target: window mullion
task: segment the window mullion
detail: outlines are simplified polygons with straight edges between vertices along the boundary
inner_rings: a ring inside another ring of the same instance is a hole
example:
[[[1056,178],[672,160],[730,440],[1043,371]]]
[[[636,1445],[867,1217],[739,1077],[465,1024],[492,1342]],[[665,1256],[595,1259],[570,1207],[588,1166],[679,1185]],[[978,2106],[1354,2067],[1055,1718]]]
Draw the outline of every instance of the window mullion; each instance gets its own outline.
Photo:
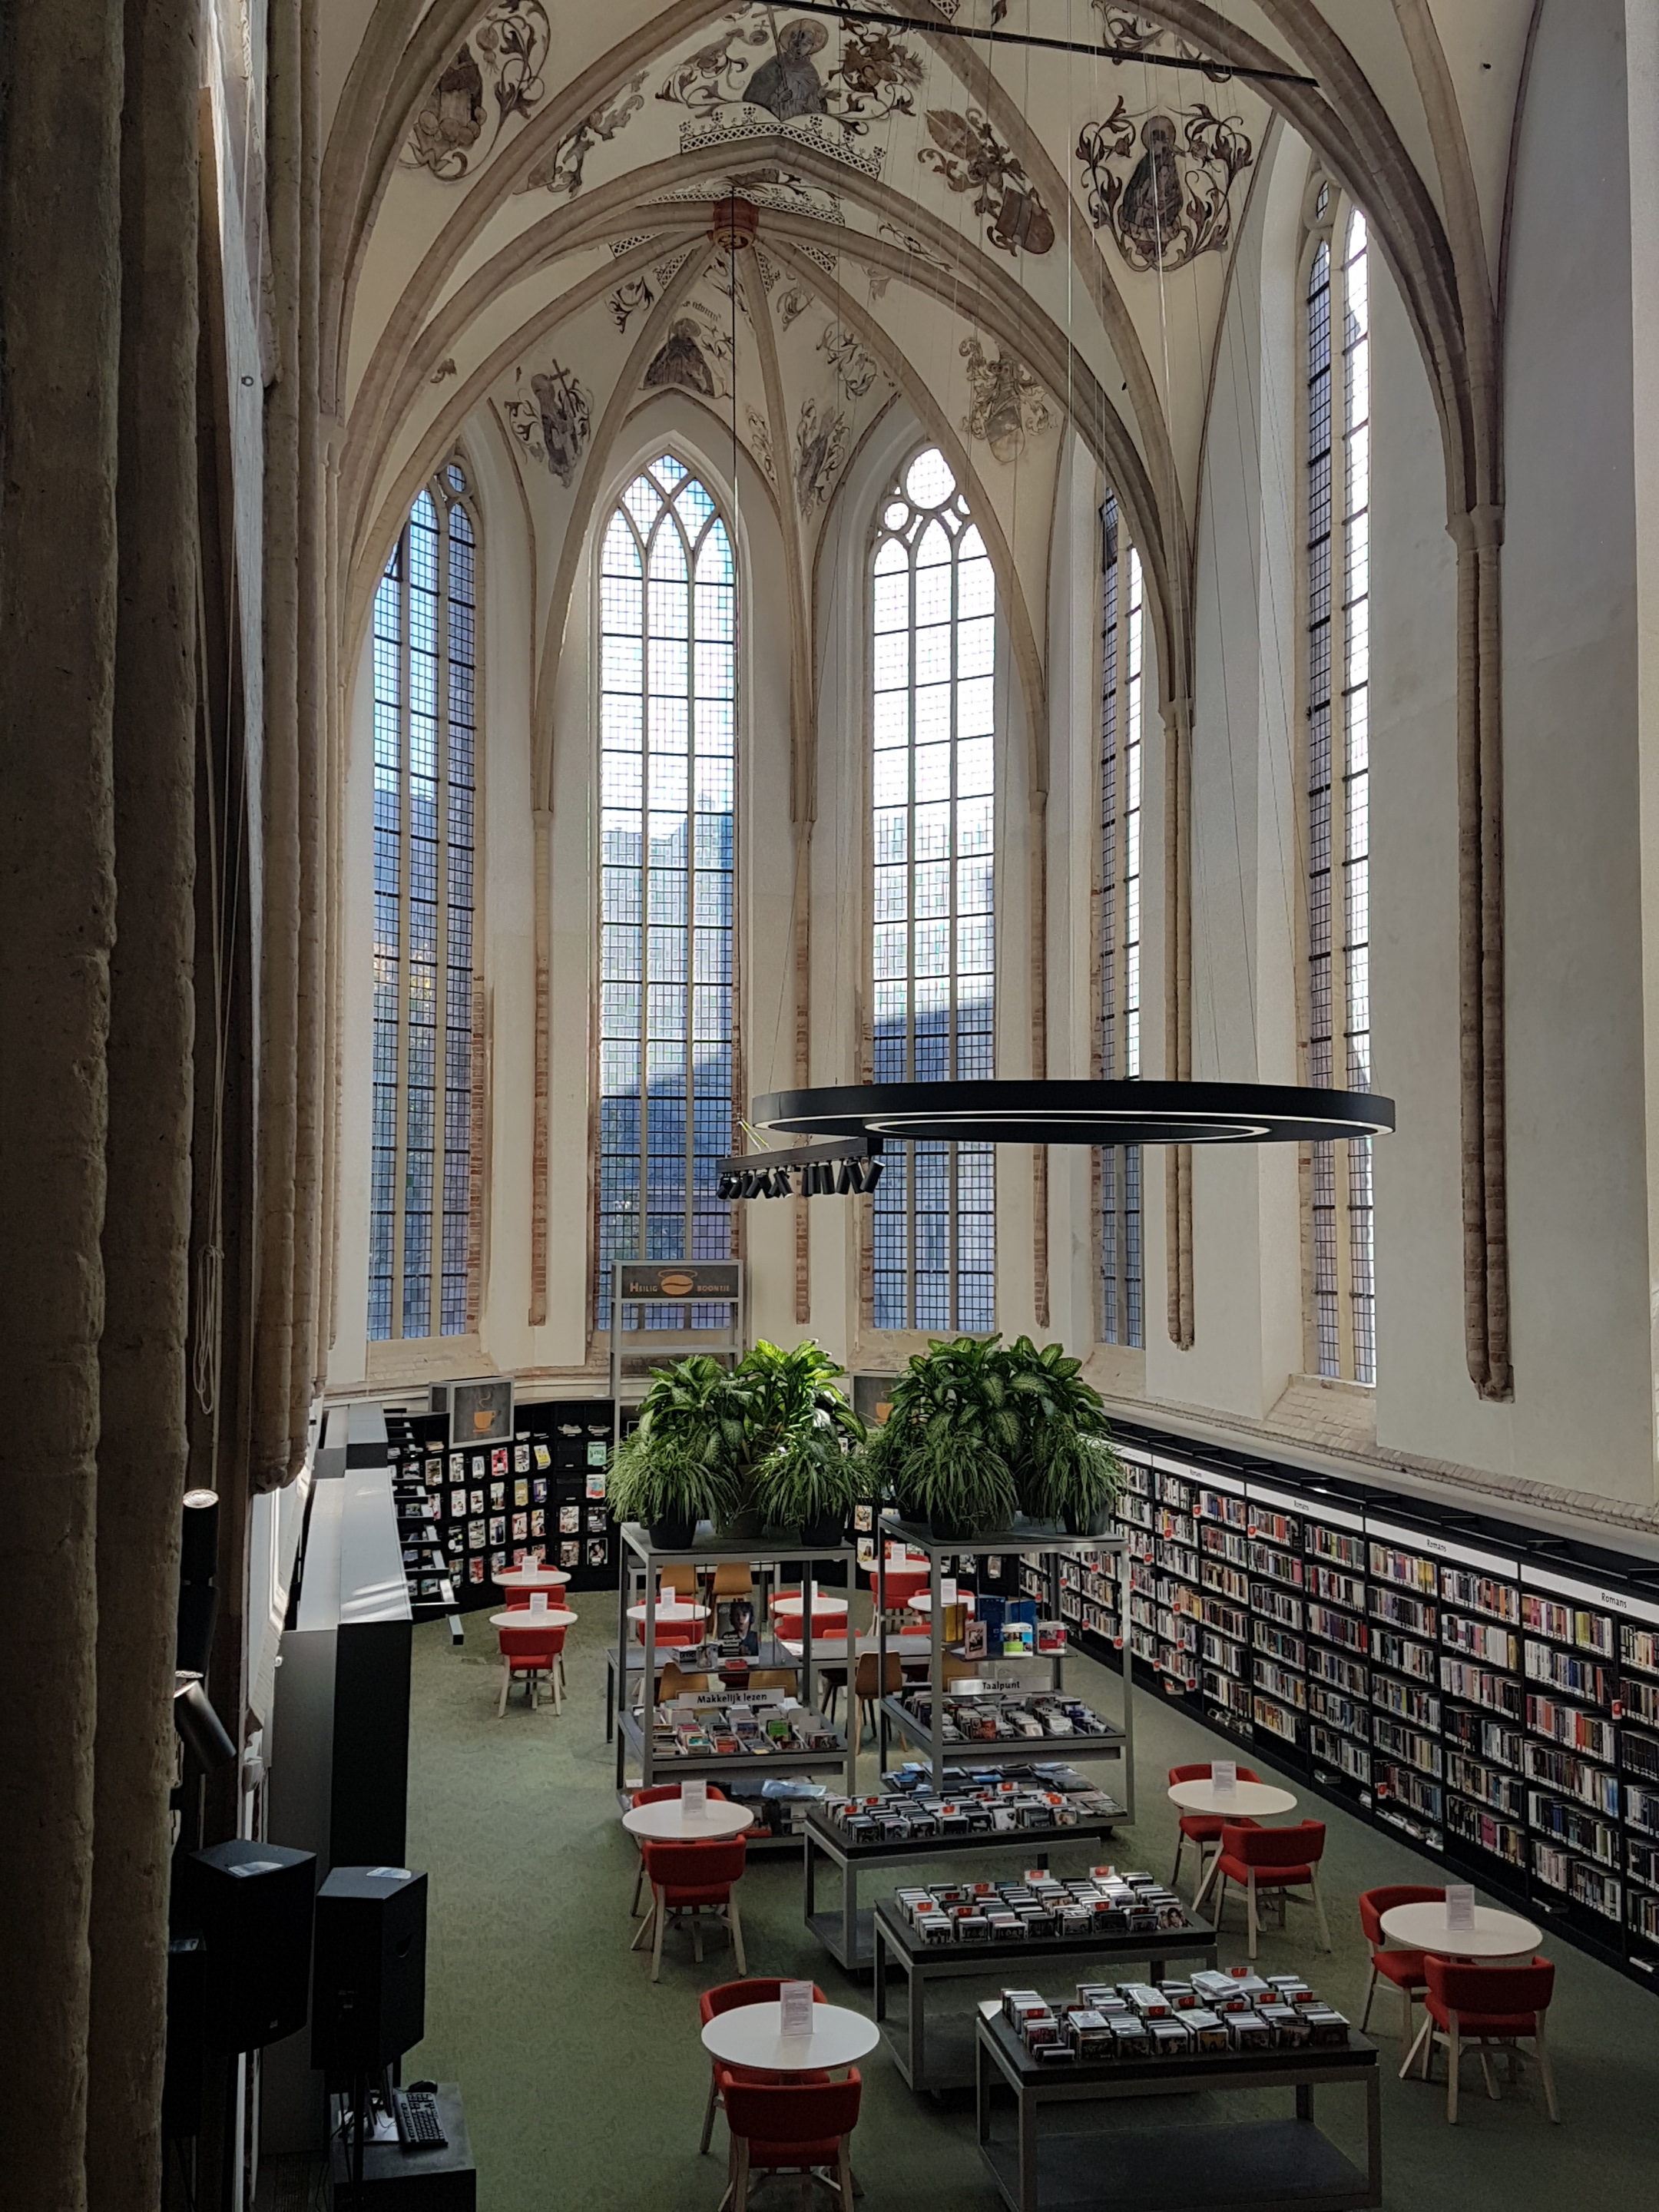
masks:
[[[411,964],[412,727],[412,615],[413,606],[411,526],[405,521],[400,545],[399,708],[398,722],[398,902],[399,961],[397,997],[397,1036],[393,1168],[391,1335],[397,1340],[404,1337],[404,1281],[406,1234],[407,1124],[410,1066],[409,980]]]

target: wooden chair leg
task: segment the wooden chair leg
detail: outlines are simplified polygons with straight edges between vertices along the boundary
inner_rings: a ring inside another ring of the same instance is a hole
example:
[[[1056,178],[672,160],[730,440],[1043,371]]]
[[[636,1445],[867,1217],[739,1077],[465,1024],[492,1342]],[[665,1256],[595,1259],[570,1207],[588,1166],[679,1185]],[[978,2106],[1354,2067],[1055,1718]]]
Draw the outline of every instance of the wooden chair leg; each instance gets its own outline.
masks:
[[[706,2155],[709,2150],[718,2097],[714,2069],[711,2065],[708,2090],[699,2152],[699,2155]]]
[[[556,1714],[562,1715],[562,1705],[561,1688],[562,1662],[556,1657],[550,1673],[550,1680]]]
[[[701,1916],[701,1908],[694,1906],[691,1911],[695,1962],[700,1965],[703,1962],[702,1936]]]
[[[728,1895],[726,1911],[731,1930],[737,1967],[740,1977],[746,1975],[746,1967],[740,1919],[736,1892],[734,1888]]]
[[[1360,2024],[1360,2033],[1364,2033],[1367,2029],[1370,2014],[1378,1980],[1377,1968],[1373,1955],[1366,1997]]]
[[[1449,2061],[1447,2118],[1449,2124],[1455,2124],[1457,2119],[1458,2091],[1462,2046],[1457,2014],[1449,2013],[1448,2054]]]
[[[843,2135],[838,2143],[837,2187],[841,2212],[853,2212],[854,2188],[848,2136]]]
[[[1311,1886],[1322,1938],[1322,1948],[1328,1954],[1332,1949],[1331,1938],[1320,1888],[1318,1865],[1310,1866]]]
[[[1499,2101],[1499,2094],[1492,2071],[1491,2062],[1492,2045],[1483,2038],[1478,2046],[1478,2056],[1485,2084],[1490,2101]]]
[[[733,2177],[732,2212],[748,2212],[750,2160],[748,2141],[739,2138],[737,2143],[736,2170]]]
[[[1559,2124],[1559,2118],[1551,2065],[1546,2039],[1544,2015],[1540,2013],[1534,2015],[1534,2035],[1535,2053],[1549,2118],[1553,2123]]]
[[[659,1981],[664,1925],[666,1917],[665,1895],[663,1890],[653,1884],[654,1911],[654,1935],[653,1948],[653,1962],[651,1979],[654,1983]]]
[[[504,1717],[511,1684],[512,1676],[510,1662],[503,1661],[503,1676],[498,1710],[498,1719]]]
[[[1400,1987],[1402,2007],[1402,2048],[1408,2048],[1412,2040],[1413,2014],[1413,1995],[1410,1986],[1403,1984]]]
[[[637,1918],[640,1910],[640,1899],[645,1877],[644,1862],[641,1856],[637,1867],[635,1882],[630,1905],[630,1917]]]
[[[655,1893],[653,1890],[652,1905],[641,1923],[630,1945],[630,1950],[636,1951],[644,1947],[653,1936],[656,1914]]]
[[[1176,1885],[1185,1844],[1188,1839],[1178,1826],[1175,1860],[1169,1886],[1173,1890]],[[1200,1850],[1200,1862],[1202,1855]]]
[[[1249,1869],[1246,1895],[1248,1930],[1248,1956],[1253,1961],[1256,1959],[1258,1944],[1258,1923],[1256,1877],[1254,1867]]]

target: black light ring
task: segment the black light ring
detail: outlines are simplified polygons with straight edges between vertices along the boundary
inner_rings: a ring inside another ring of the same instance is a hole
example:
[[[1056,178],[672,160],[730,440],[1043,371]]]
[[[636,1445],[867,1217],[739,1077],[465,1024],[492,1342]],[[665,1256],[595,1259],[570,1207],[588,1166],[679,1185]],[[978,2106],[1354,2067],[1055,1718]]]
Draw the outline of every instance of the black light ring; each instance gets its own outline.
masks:
[[[783,1133],[945,1141],[1104,1145],[1177,1143],[1200,1144],[1317,1141],[1385,1133],[1395,1128],[1395,1102],[1376,1093],[1211,1082],[969,1081],[850,1086],[770,1093],[755,1099],[750,1111],[756,1123]]]

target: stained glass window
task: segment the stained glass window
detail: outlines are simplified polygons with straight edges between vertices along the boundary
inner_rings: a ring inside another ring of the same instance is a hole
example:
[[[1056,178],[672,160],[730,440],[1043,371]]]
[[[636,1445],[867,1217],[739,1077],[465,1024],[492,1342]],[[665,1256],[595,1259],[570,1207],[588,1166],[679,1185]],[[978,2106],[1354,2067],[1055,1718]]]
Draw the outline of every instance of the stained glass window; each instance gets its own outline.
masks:
[[[1140,1073],[1140,933],[1142,744],[1144,710],[1144,599],[1140,557],[1125,538],[1116,495],[1109,493],[1102,511],[1103,556],[1099,1067],[1103,1079],[1123,1079]],[[1141,1149],[1131,1146],[1103,1147],[1100,1158],[1102,1331],[1103,1341],[1138,1346],[1144,1343]]]
[[[872,1078],[875,1082],[988,1078],[994,1073],[994,876],[995,588],[989,557],[944,455],[932,448],[914,458],[883,501],[872,568],[873,763]],[[878,1328],[988,1330],[994,1327],[994,1152],[989,1145],[891,1144],[872,1203],[872,1319]]]
[[[374,976],[368,1335],[373,1340],[464,1334],[477,1322],[472,1307],[473,927],[476,620],[474,533],[463,465],[454,460],[418,495],[377,588],[374,612]]]
[[[604,533],[599,576],[600,770],[599,1167],[596,1301],[599,1325],[608,1329],[613,1261],[729,1258],[732,1249],[730,1206],[716,1196],[717,1161],[734,1149],[733,888],[736,711],[736,581],[732,539],[708,490],[672,455],[663,454],[629,484]],[[684,1310],[647,1308],[629,1322],[676,1330],[688,1325]],[[722,1308],[690,1310],[690,1327],[725,1327]]]
[[[1308,1080],[1316,1086],[1370,1088],[1369,886],[1369,337],[1367,242],[1364,218],[1356,209],[1348,214],[1334,267],[1333,240],[1321,236],[1312,255],[1306,299]],[[1371,1383],[1376,1380],[1374,1202],[1370,1138],[1310,1147],[1313,1353],[1319,1374]]]

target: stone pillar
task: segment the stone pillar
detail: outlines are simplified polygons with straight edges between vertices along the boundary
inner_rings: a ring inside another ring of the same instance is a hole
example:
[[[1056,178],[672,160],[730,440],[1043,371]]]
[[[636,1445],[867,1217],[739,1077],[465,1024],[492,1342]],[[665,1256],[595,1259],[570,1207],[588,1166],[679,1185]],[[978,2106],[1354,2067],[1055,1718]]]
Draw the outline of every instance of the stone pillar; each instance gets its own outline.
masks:
[[[78,2212],[84,2206],[96,1609],[94,1555],[106,1106],[105,1060],[114,897],[111,726],[116,629],[116,489],[122,20],[119,0],[62,0],[61,5],[0,9],[0,79],[6,89],[0,148],[0,1340],[5,1344],[11,1416],[0,1429],[0,1485],[8,1534],[7,1690],[0,1703],[0,2129],[8,2206],[20,2212]]]
[[[198,63],[195,0],[128,0],[122,146],[122,303],[118,484],[118,587],[113,738],[117,901],[107,1058],[109,1109],[97,1513],[97,1678],[87,2194],[94,2212],[150,2212],[161,2192],[160,2103],[165,2033],[173,1682],[180,1515],[188,1446],[185,1419],[194,1024],[195,779],[198,696]]]

